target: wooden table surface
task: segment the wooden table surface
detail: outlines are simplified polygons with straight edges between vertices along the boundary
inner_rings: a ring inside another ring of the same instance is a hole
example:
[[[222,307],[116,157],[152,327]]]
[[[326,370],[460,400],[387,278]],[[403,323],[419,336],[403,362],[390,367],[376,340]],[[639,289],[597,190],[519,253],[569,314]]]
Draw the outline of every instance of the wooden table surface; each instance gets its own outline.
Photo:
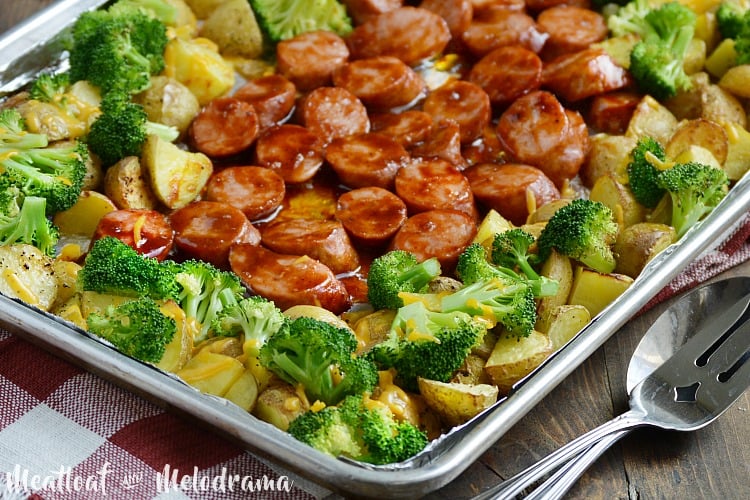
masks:
[[[568,494],[569,499],[750,499],[750,427],[750,395],[747,391],[733,406],[712,425],[692,433],[673,433],[648,429],[636,430],[607,452],[581,479]],[[597,351],[463,474],[452,483],[430,496],[448,499],[467,498],[521,470],[573,438],[627,410],[625,383],[628,361],[639,339],[638,331],[645,331],[646,324],[641,328],[630,329],[629,335],[616,335]],[[0,34],[43,7],[51,4],[53,0],[0,0]],[[724,274],[750,275],[750,263],[732,269]]]

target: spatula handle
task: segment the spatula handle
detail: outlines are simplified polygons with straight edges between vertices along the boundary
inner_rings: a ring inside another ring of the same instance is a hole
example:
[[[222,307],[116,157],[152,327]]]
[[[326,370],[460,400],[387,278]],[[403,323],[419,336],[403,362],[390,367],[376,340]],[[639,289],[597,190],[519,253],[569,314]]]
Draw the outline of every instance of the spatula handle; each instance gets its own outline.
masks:
[[[591,447],[610,434],[619,433],[639,426],[644,425],[644,414],[631,410],[588,432],[571,441],[511,478],[480,494],[473,500],[512,499],[528,486],[553,471]],[[607,444],[612,445],[616,439]]]
[[[561,467],[538,487],[523,499],[525,500],[556,500],[562,498],[588,468],[608,449],[617,441],[626,435],[631,430],[622,430],[608,435],[586,450],[576,456]]]

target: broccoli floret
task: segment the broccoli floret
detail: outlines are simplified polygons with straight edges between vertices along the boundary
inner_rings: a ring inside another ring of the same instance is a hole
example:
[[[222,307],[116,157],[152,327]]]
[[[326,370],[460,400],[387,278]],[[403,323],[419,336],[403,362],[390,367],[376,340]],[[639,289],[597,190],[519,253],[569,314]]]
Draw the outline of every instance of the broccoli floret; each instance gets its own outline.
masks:
[[[654,208],[664,196],[665,190],[658,184],[658,176],[660,169],[654,164],[666,162],[666,155],[664,149],[656,140],[648,136],[640,138],[636,146],[630,153],[631,159],[627,166],[628,180],[629,187],[636,201],[648,208]]]
[[[372,391],[378,380],[377,370],[374,364],[363,357],[355,356],[357,341],[351,331],[313,318],[299,317],[285,323],[276,333],[271,336],[261,348],[259,359],[262,365],[290,384],[302,386],[308,398],[312,401],[318,400],[328,405],[336,404],[348,395],[359,394]]]
[[[519,337],[526,337],[532,333],[537,318],[535,298],[531,287],[528,283],[520,282],[508,284],[496,279],[490,279],[472,284],[442,298],[441,307],[444,312],[460,311],[469,315],[491,327],[499,323],[511,335]]]
[[[180,291],[176,300],[187,316],[198,322],[199,330],[195,340],[202,340],[207,338],[214,320],[220,311],[226,307],[233,306],[242,300],[245,290],[237,274],[221,270],[206,262],[195,260],[188,260],[179,264],[166,264],[171,266],[175,281],[179,284]]]
[[[78,274],[78,283],[82,290],[132,297],[149,297],[156,300],[163,299],[177,299],[180,289],[175,279],[175,273],[170,267],[161,263],[157,260],[143,255],[115,237],[107,236],[95,241],[87,253],[83,265]]]
[[[647,0],[633,0],[608,18],[608,26],[613,35],[618,36],[629,34],[637,34],[641,39],[633,48],[630,54],[630,71],[639,87],[656,98],[663,99],[673,96],[679,91],[689,89],[692,84],[683,67],[684,58],[695,30],[696,16],[690,9],[676,2],[669,2],[653,8]]]
[[[729,181],[725,172],[721,169],[694,162],[678,164],[671,168],[661,172],[658,179],[659,183],[670,196],[672,203],[672,212],[671,225],[675,228],[678,238],[685,234],[696,222],[715,208],[727,193]]]
[[[632,33],[644,37],[652,33],[652,29],[646,21],[645,17],[651,10],[648,0],[633,0],[624,4],[613,14],[607,17],[607,25],[609,30],[613,36],[623,36]]]
[[[302,0],[288,0],[281,2],[277,0],[250,0],[250,4],[258,20],[259,24],[271,41],[276,42],[291,38],[302,33],[319,30],[331,31],[343,36],[349,33],[352,29],[352,23],[343,4],[336,0],[317,0],[313,9],[309,2]]]
[[[288,431],[292,436],[320,451],[335,456],[346,456],[353,459],[374,464],[384,464],[401,462],[415,455],[424,449],[428,441],[425,433],[407,421],[398,421],[387,406],[372,400],[362,395],[350,395],[337,406],[328,406],[319,411],[308,411],[291,422]]]
[[[117,93],[111,93],[103,99],[101,105],[102,114],[98,116],[91,126],[87,140],[89,147],[101,160],[103,166],[108,167],[115,164],[119,160],[128,156],[139,156],[143,145],[149,134],[154,134],[170,142],[174,141],[180,134],[176,128],[149,121],[145,109],[139,104],[132,102],[125,94]]]
[[[174,25],[177,21],[177,8],[173,5],[163,0],[119,0],[108,8],[108,12],[116,15],[129,13],[135,10],[139,10],[146,14],[159,20],[166,25]]]
[[[59,235],[58,230],[46,216],[46,199],[32,196],[24,197],[18,188],[14,186],[7,186],[0,194],[0,245],[7,245],[21,243],[33,245],[49,256],[54,256]]]
[[[744,3],[739,0],[724,0],[717,9],[715,15],[717,26],[722,38],[736,39],[742,31],[744,26],[749,23],[746,14],[748,11],[748,4]]]
[[[70,84],[69,73],[59,73],[57,74],[45,73],[40,75],[33,83],[29,91],[29,98],[44,102],[51,103],[59,106],[63,109],[65,109],[64,95]]]
[[[734,38],[734,49],[736,53],[736,59],[735,64],[739,65],[746,64],[750,64],[750,11],[747,4],[740,5],[732,3],[724,3],[720,7],[716,14],[719,27],[723,38]],[[735,7],[729,7],[733,5],[738,5]],[[721,18],[718,16],[722,14]]]
[[[134,8],[122,8],[112,12],[100,10],[83,13],[76,21],[73,27],[72,45],[70,49],[70,75],[72,81],[87,80],[101,89],[104,94],[114,91],[122,91],[132,95],[149,87],[151,75],[158,73],[164,68],[164,50],[168,40],[164,23]]]
[[[480,343],[486,331],[486,324],[473,318],[470,314],[461,311],[437,312],[428,310],[422,301],[416,301],[399,309],[392,323],[388,338],[383,342],[374,346],[366,355],[383,369],[395,368],[397,382],[407,390],[418,392],[418,377],[447,382],[460,367],[473,348]]]
[[[84,145],[79,143],[62,147],[48,147],[47,135],[31,133],[25,130],[23,119],[16,109],[5,109],[0,112],[0,177],[1,184],[17,186],[25,196],[43,197],[47,200],[46,211],[50,214],[67,209],[77,201],[81,191],[86,170],[85,163],[88,157],[88,152]]]
[[[139,298],[117,306],[111,305],[100,313],[92,312],[86,318],[88,330],[112,343],[122,353],[146,362],[156,363],[160,361],[165,351],[166,346],[172,339],[176,332],[176,321],[162,313],[159,306],[154,300],[147,298]]]
[[[538,274],[532,266],[532,261],[536,263],[539,257],[529,251],[536,240],[534,236],[518,227],[495,235],[492,245],[491,258],[494,264],[508,268],[520,270],[531,284],[535,297],[553,296],[557,293],[559,286],[557,281]]]
[[[245,346],[250,349],[252,355],[257,356],[261,347],[269,337],[278,331],[285,324],[286,318],[278,307],[272,302],[260,296],[251,296],[242,299],[235,304],[226,306],[218,312],[211,325],[212,334],[219,336],[232,336],[243,335]]]
[[[399,292],[420,292],[425,290],[429,282],[440,275],[441,269],[439,261],[435,258],[428,259],[420,263],[413,254],[402,250],[392,250],[373,260],[370,266],[367,278],[368,290],[368,300],[375,309],[397,309],[405,304],[399,296]]]
[[[537,240],[539,255],[542,261],[546,260],[553,249],[584,264],[592,269],[602,273],[609,273],[613,271],[615,266],[615,260],[611,246],[614,242],[618,231],[618,226],[614,219],[611,209],[601,202],[584,199],[577,199],[557,210],[545,226]]]
[[[504,267],[496,266],[489,262],[487,251],[483,245],[479,243],[472,243],[459,255],[456,266],[456,274],[463,284],[467,285],[493,278],[497,278],[509,282],[514,282],[520,280],[521,276],[511,269]]]
[[[684,70],[683,62],[689,43],[693,36],[693,28],[682,27],[671,44],[657,39],[647,42],[641,41],[634,46],[630,54],[630,71],[640,89],[658,99],[666,99],[675,95],[680,91],[689,90],[693,84]]]

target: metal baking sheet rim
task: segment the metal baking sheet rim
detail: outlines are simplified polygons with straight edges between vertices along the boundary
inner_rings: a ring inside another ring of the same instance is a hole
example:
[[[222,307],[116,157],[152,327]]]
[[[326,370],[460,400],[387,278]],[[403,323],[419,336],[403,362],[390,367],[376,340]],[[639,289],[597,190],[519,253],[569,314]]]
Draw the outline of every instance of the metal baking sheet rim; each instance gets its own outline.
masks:
[[[733,188],[722,203],[704,220],[677,243],[654,259],[630,288],[580,332],[576,337],[515,388],[512,394],[470,422],[453,430],[432,443],[426,450],[410,461],[389,466],[375,466],[331,457],[314,450],[225,400],[202,394],[175,377],[125,356],[66,322],[0,294],[0,326],[171,411],[190,418],[252,451],[277,462],[289,469],[336,491],[365,497],[413,498],[427,494],[447,484],[462,473],[555,387],[608,339],[693,260],[715,246],[716,239],[730,231],[750,208],[750,176],[745,176]],[[23,22],[0,38],[0,97],[18,89],[49,65],[60,64],[60,35],[80,13],[106,4],[101,0],[61,0]]]

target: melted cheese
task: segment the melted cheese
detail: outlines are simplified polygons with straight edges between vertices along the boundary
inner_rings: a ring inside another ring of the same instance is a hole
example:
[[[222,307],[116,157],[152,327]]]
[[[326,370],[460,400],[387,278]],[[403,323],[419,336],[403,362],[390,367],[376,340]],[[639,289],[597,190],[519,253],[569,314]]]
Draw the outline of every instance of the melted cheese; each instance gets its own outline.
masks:
[[[39,304],[39,300],[35,293],[24,283],[20,279],[16,273],[11,269],[7,268],[3,270],[3,278],[10,287],[17,298],[30,305],[35,306]]]

